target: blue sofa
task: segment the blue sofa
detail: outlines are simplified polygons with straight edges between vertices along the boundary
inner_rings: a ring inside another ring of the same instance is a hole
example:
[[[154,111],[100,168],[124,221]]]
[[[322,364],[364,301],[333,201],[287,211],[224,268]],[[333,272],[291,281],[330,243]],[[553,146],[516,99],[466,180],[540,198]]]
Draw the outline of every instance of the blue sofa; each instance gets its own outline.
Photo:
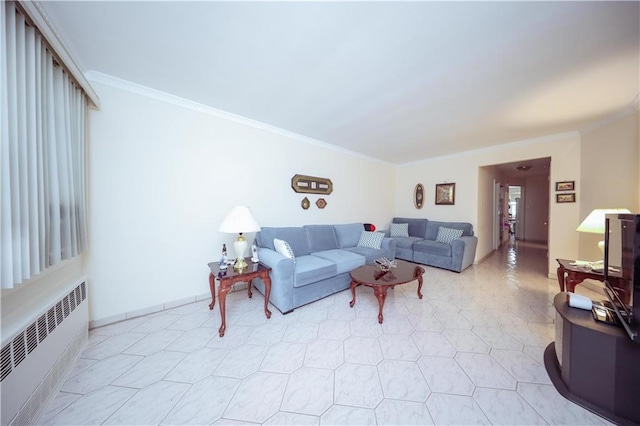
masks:
[[[287,313],[296,308],[348,288],[351,280],[348,272],[366,263],[372,264],[376,258],[386,257],[392,260],[395,256],[395,241],[390,238],[383,238],[380,249],[359,246],[360,236],[365,229],[363,223],[333,225],[308,225],[300,227],[264,227],[255,235],[260,261],[271,268],[270,274],[271,284],[270,302],[283,313]],[[277,252],[273,242],[274,238],[287,241],[295,256],[295,261]],[[255,279],[253,283],[258,290],[264,294],[264,284],[261,279]]]
[[[408,223],[408,237],[391,237],[396,243],[396,257],[402,259],[418,263],[460,272],[470,266],[474,262],[478,239],[474,235],[472,224],[463,222],[452,222],[432,221],[425,219],[394,217],[392,223]],[[448,243],[436,241],[439,227],[462,230],[462,236]],[[391,235],[388,229],[385,235]]]

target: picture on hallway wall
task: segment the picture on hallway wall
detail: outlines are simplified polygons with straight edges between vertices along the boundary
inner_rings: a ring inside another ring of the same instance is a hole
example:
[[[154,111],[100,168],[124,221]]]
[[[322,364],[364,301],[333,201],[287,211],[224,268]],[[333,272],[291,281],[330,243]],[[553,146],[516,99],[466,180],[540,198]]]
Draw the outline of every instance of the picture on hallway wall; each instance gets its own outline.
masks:
[[[574,191],[575,189],[575,181],[564,181],[560,182],[556,182],[556,191]]]
[[[556,202],[559,203],[572,203],[576,202],[576,194],[574,193],[564,193],[560,194],[556,194]]]
[[[455,205],[455,183],[444,183],[442,184],[436,184],[435,195],[435,205]]]

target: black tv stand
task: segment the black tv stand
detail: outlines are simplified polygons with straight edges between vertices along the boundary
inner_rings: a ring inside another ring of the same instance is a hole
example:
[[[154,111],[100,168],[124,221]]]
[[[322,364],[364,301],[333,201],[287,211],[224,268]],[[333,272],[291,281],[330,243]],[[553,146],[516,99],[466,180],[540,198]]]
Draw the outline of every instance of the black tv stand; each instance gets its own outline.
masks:
[[[573,402],[617,424],[624,425],[640,424],[640,343],[633,342],[622,328],[594,320],[591,311],[569,307],[567,300],[567,293],[560,293],[553,298],[556,311],[556,341],[549,344],[544,352],[544,361],[547,372],[553,384],[561,395]]]

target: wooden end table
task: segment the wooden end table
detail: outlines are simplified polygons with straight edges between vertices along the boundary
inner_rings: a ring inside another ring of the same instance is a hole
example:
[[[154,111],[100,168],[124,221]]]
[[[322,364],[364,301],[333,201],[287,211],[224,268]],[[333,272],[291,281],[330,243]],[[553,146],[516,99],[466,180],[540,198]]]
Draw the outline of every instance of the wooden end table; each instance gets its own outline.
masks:
[[[222,322],[219,331],[219,336],[223,338],[226,327],[226,318],[225,314],[226,302],[226,295],[231,289],[233,284],[240,282],[246,282],[248,297],[252,298],[252,280],[255,278],[261,278],[265,285],[265,295],[264,308],[265,314],[268,319],[272,316],[268,308],[271,286],[271,281],[269,275],[271,268],[261,263],[253,263],[250,258],[244,258],[249,266],[241,270],[235,270],[231,264],[225,269],[221,270],[217,262],[212,262],[208,264],[210,269],[209,282],[212,299],[208,309],[212,310],[215,305],[215,280],[220,281],[218,293],[221,317]]]
[[[402,260],[396,259],[397,266],[387,271],[383,271],[377,266],[367,264],[357,268],[350,272],[352,280],[350,286],[352,294],[352,299],[350,303],[350,307],[354,307],[356,299],[355,289],[358,285],[362,285],[373,288],[376,297],[379,305],[379,311],[378,320],[379,324],[383,324],[383,308],[388,289],[403,284],[417,280],[418,284],[417,292],[419,299],[422,299],[421,289],[423,282],[422,276],[426,270],[422,267]]]
[[[604,278],[603,273],[594,271],[588,266],[584,266],[570,265],[575,261],[564,259],[556,259],[559,265],[557,269],[557,275],[560,291],[574,292],[577,285],[581,283],[586,279],[591,279],[603,282]],[[609,273],[609,279],[610,283],[618,293],[622,302],[629,303],[630,293],[626,282],[620,273]]]

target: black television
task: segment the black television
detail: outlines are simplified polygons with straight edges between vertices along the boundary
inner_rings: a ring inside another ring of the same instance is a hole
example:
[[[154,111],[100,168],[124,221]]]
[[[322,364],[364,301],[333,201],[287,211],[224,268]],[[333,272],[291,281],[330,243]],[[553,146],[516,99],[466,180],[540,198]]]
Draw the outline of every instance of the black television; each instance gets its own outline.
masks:
[[[607,214],[605,221],[604,276],[605,292],[614,309],[619,324],[624,328],[631,339],[636,342],[640,342],[640,214],[622,214]]]

